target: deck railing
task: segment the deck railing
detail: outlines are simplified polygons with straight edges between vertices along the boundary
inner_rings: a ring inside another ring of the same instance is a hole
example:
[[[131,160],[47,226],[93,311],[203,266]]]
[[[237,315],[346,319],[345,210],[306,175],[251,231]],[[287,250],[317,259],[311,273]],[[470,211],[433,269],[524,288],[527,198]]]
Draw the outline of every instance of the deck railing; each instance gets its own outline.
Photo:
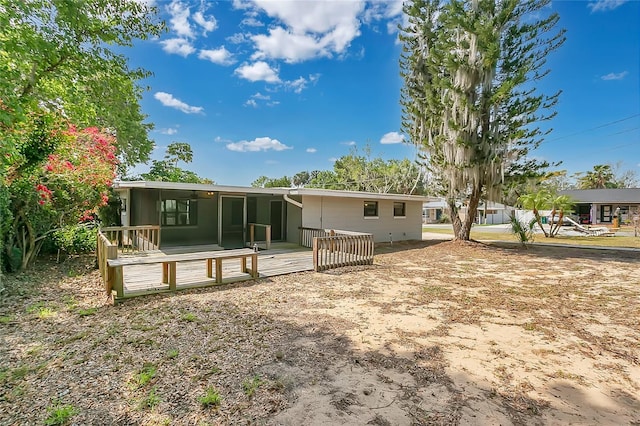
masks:
[[[98,231],[97,237],[96,256],[100,273],[105,289],[107,295],[111,295],[113,289],[114,279],[114,271],[108,267],[107,260],[112,259],[116,259],[118,256],[118,246],[110,241],[101,231]]]
[[[255,235],[259,233],[256,232],[256,228],[264,228],[264,234],[265,240],[264,238],[266,249],[269,249],[271,245],[271,225],[255,223],[248,223],[249,227],[250,245],[252,247],[259,242],[264,240],[257,241],[256,242],[257,236]]]
[[[311,248],[313,247],[313,239],[316,237],[322,237],[331,235],[329,230],[315,228],[299,227],[300,233],[299,240],[299,244],[304,247]],[[335,236],[335,230],[334,233]]]
[[[109,227],[101,228],[101,231],[110,242],[118,247],[121,252],[129,254],[150,251],[159,249],[160,245],[160,226],[156,225],[144,225],[140,226],[131,226]]]
[[[372,234],[341,230],[329,230],[313,228],[307,228],[301,227],[301,245],[308,247],[307,243],[311,238],[311,246],[313,249],[313,254],[314,270],[320,271],[347,266],[373,264],[374,250],[374,240]]]

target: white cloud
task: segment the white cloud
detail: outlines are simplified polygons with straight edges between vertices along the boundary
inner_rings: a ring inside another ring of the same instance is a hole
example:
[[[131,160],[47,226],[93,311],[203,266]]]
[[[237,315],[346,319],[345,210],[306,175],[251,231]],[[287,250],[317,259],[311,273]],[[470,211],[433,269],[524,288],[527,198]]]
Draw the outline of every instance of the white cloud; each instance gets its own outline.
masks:
[[[188,40],[181,38],[174,38],[170,39],[161,41],[164,51],[171,54],[177,54],[186,57],[195,51],[195,49]]]
[[[336,163],[335,162],[339,159],[335,157],[330,157],[328,160],[328,161]]]
[[[349,141],[345,142],[342,142],[343,145],[351,146],[355,146],[356,144],[356,142],[354,141]]]
[[[163,129],[159,132],[162,134],[169,135],[173,135],[177,133],[178,131],[177,129],[171,128],[165,128],[167,129]]]
[[[154,98],[158,100],[165,106],[174,108],[188,114],[194,113],[198,114],[203,112],[204,108],[200,107],[191,106],[185,103],[174,97],[170,94],[165,92],[158,92],[154,94]]]
[[[404,135],[401,134],[397,132],[389,132],[384,135],[383,136],[380,141],[381,144],[393,144],[400,143],[404,141]]]
[[[315,84],[318,80],[321,74],[312,74],[308,76],[308,80],[301,76],[295,80],[285,81],[284,84],[285,89],[293,91],[295,93],[300,94],[303,90],[307,88],[308,83],[312,83]]]
[[[285,87],[290,90],[298,94],[302,92],[306,87],[307,83],[306,79],[302,77],[299,77],[298,79],[290,81],[285,82]]]
[[[278,101],[271,101],[271,96],[267,95],[258,92],[253,95],[245,102],[244,106],[251,106],[255,108],[261,105],[261,103],[269,107],[273,107],[281,103]]]
[[[611,73],[601,76],[601,79],[606,81],[613,80],[621,80],[628,74],[627,70],[619,73]]]
[[[317,151],[317,149],[313,148],[307,148],[306,151],[308,153],[316,153]]]
[[[226,38],[227,41],[233,44],[238,44],[245,43],[250,41],[250,37],[249,39],[250,34],[240,33],[236,33],[232,35],[227,37]]]
[[[243,78],[253,82],[260,81],[264,81],[270,83],[276,83],[280,82],[280,78],[278,76],[277,71],[272,68],[264,61],[259,61],[250,65],[246,64],[236,69],[234,72]]]
[[[252,37],[257,50],[253,57],[255,59],[282,59],[290,63],[298,62],[316,57],[327,57],[344,52],[354,38],[360,35],[360,21],[359,16],[365,9],[365,0],[349,1],[292,1],[276,2],[269,0],[254,0],[254,4],[265,12],[271,17],[279,20],[284,25],[270,28],[268,34],[260,34]]]
[[[260,137],[250,141],[242,141],[234,143],[230,143],[226,145],[227,149],[232,151],[243,152],[253,152],[274,150],[275,151],[281,151],[289,149],[292,149],[292,147],[286,146],[276,139],[272,139],[269,137]]]
[[[254,27],[261,27],[265,25],[265,24],[254,17],[248,17],[244,19],[243,19],[241,23],[241,25],[249,26]]]
[[[177,0],[173,0],[167,7],[167,10],[171,17],[170,19],[171,29],[182,37],[193,38],[194,34],[189,22],[190,10],[189,5],[183,3]]]
[[[201,59],[205,59],[217,64],[222,65],[232,65],[235,61],[233,58],[231,53],[223,46],[217,49],[205,50],[201,50],[198,56]]]
[[[587,4],[587,6],[592,12],[607,11],[615,9],[620,6],[627,2],[629,0],[596,0]]]
[[[194,13],[193,18],[196,23],[203,29],[203,36],[210,32],[216,29],[217,25],[217,19],[213,16],[205,16],[202,11],[197,11],[199,12]]]

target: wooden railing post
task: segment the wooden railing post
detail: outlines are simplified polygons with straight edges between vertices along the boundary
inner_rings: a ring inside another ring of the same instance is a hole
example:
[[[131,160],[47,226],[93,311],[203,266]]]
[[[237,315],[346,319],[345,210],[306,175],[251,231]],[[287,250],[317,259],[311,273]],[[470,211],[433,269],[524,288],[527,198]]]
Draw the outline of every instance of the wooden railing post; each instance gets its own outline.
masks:
[[[271,225],[267,225],[265,230],[266,236],[265,234],[266,240],[266,247],[267,251],[270,247],[271,243]]]
[[[318,238],[313,237],[313,264],[315,272],[319,271],[319,266],[318,257],[319,253],[318,248]]]

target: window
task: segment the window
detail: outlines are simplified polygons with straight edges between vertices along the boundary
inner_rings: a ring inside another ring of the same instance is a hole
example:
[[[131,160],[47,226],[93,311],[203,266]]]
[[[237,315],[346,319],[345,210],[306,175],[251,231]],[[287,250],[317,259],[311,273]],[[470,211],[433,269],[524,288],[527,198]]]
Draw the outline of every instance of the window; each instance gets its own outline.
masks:
[[[406,215],[406,206],[405,202],[394,202],[393,209],[393,213],[394,217],[405,217]]]
[[[364,217],[377,217],[378,215],[378,202],[374,201],[365,201],[364,204]]]
[[[168,199],[161,202],[161,224],[166,226],[187,225],[197,225],[196,216],[196,200],[172,200]]]

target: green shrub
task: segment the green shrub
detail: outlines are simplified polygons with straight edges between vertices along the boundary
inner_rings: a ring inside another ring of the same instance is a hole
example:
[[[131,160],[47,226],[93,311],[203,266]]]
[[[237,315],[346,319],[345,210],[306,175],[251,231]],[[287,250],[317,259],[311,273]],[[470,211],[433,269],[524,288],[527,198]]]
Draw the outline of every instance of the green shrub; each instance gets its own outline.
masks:
[[[70,254],[76,254],[92,252],[96,248],[97,228],[91,224],[78,224],[76,225],[66,226],[52,233],[51,238],[52,248],[55,250],[60,250]]]

